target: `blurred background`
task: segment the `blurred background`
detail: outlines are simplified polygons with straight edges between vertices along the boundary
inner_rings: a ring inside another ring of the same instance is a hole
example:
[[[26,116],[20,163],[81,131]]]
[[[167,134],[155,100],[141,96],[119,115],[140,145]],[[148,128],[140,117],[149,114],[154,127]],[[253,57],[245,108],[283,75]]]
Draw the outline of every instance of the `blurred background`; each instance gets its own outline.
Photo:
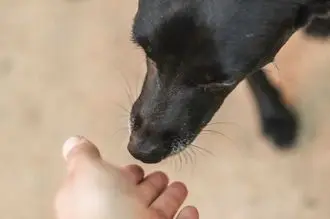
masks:
[[[127,111],[131,105],[127,90],[136,98],[145,69],[142,52],[130,42],[130,27],[136,8],[137,1],[115,0],[61,0],[55,1],[33,0],[0,0],[0,7],[0,207],[1,219],[36,219],[53,218],[52,199],[65,171],[61,153],[62,143],[69,137],[77,134],[84,135],[98,145],[106,158],[115,163],[121,165],[135,162],[126,151],[127,135]],[[177,156],[158,165],[145,166],[148,171],[159,169],[166,171],[173,180],[183,180],[191,191],[186,204],[194,204],[200,209],[201,218],[218,219],[308,219],[312,218],[325,219],[330,218],[330,117],[330,42],[310,39],[298,32],[283,49],[276,60],[278,69],[270,64],[269,73],[282,90],[287,100],[296,107],[302,118],[302,133],[295,150],[280,153],[261,135],[255,104],[244,82],[230,96],[213,120],[226,123],[212,126],[212,130],[225,134],[201,135],[195,142],[203,149]]]

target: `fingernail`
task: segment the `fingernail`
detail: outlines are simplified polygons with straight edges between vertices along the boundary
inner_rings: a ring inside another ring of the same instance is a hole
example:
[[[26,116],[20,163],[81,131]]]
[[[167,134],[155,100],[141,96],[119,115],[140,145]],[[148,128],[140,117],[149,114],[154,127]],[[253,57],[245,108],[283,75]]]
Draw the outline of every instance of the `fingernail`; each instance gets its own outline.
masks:
[[[187,206],[183,208],[179,214],[178,219],[182,219],[195,218],[199,218],[199,213],[197,209],[193,206]]]
[[[80,136],[75,136],[73,137],[69,137],[71,138],[67,139],[63,145],[62,150],[62,154],[65,160],[67,160],[69,154],[72,150],[72,149],[81,144],[85,143],[87,141],[84,137]]]

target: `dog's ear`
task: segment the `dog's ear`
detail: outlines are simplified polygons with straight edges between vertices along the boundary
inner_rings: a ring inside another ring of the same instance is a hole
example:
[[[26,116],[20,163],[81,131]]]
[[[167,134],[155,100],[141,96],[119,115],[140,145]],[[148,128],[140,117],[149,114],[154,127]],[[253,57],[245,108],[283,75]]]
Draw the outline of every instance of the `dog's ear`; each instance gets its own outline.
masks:
[[[233,79],[230,79],[225,81],[217,84],[219,85],[217,86],[225,88],[235,86],[233,85],[237,84],[237,81]]]

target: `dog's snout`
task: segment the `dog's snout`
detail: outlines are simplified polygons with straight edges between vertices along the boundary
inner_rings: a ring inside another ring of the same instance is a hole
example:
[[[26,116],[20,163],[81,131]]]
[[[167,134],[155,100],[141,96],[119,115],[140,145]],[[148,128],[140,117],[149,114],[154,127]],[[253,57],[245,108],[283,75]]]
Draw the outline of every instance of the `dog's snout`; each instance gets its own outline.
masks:
[[[161,161],[162,159],[168,155],[168,151],[161,145],[157,144],[158,143],[153,143],[147,139],[140,138],[135,136],[131,136],[130,141],[128,145],[128,150],[131,155],[136,159],[141,161],[145,163],[157,163]]]

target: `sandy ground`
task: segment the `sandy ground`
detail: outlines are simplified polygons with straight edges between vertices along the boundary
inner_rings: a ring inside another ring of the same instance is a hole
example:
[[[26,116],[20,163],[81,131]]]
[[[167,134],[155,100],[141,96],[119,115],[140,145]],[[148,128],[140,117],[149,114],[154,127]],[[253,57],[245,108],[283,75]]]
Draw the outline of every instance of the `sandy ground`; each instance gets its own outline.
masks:
[[[127,114],[117,103],[129,108],[130,102],[125,92],[127,87],[123,75],[128,79],[132,91],[135,96],[145,68],[141,52],[130,43],[129,36],[131,22],[137,2],[113,0],[65,0],[55,1],[33,0],[1,0],[0,5],[0,160],[0,184],[0,214],[3,219],[38,219],[53,218],[52,198],[64,172],[64,167],[61,155],[61,145],[70,135],[83,134],[99,145],[106,158],[118,164],[134,162],[126,151],[127,133],[125,129],[127,122]],[[303,131],[296,150],[284,153],[277,152],[269,142],[260,135],[255,106],[246,85],[242,82],[213,120],[235,123],[211,127],[223,133],[231,139],[216,135],[202,135],[195,143],[209,150],[212,154],[200,152],[192,161],[184,157],[173,159],[156,166],[147,166],[148,171],[159,169],[166,171],[174,179],[186,182],[191,192],[186,204],[195,204],[201,210],[201,218],[248,219],[308,219],[312,218],[325,219],[330,218],[330,126],[328,113],[330,108],[330,43],[307,39],[298,33],[283,50],[277,59],[278,70],[271,73],[281,80],[281,85],[289,101],[298,109],[303,121]]]

